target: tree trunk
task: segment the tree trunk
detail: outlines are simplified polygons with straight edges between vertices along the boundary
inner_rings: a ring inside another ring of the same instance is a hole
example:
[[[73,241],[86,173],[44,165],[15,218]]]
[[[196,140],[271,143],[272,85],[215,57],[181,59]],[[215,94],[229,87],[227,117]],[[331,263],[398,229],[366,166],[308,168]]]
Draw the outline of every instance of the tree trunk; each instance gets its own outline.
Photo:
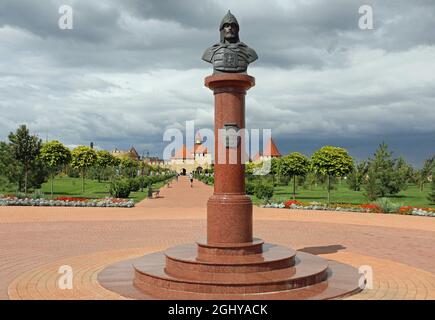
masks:
[[[85,171],[83,168],[82,173],[82,193],[84,196],[85,188]]]
[[[144,192],[144,184],[143,186],[144,178],[144,168],[142,168],[141,173],[141,192]]]
[[[293,178],[293,200],[295,200],[296,188],[296,175],[294,175]]]
[[[24,192],[27,196],[27,191],[28,175],[28,168],[26,164],[24,169],[25,169],[24,185]]]
[[[53,198],[53,185],[54,175],[55,174],[51,173],[51,198]]]
[[[328,195],[327,200],[328,206],[330,203],[330,176],[328,173],[327,180],[328,180],[327,183],[327,187]]]

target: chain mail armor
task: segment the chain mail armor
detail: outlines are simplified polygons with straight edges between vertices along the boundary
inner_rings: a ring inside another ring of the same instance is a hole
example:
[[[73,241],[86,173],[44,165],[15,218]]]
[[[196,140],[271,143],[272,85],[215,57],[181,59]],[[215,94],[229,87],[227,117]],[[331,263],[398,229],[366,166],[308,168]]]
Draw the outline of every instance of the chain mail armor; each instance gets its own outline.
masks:
[[[258,57],[255,51],[242,42],[240,42],[238,35],[239,25],[236,18],[228,10],[228,12],[221,21],[219,29],[221,34],[220,37],[220,42],[207,49],[203,54],[202,59],[207,62],[212,63],[215,73],[223,72],[246,73],[249,64],[258,59]],[[233,24],[237,26],[237,31],[236,38],[234,43],[226,42],[224,38],[224,24]]]

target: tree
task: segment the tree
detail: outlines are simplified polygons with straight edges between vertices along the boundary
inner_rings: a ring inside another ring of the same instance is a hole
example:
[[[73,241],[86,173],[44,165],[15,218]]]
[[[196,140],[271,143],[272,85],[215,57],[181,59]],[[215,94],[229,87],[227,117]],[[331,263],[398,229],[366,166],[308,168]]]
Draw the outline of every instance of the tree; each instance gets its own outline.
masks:
[[[98,181],[101,182],[102,171],[103,171],[107,168],[112,167],[112,168],[119,164],[120,161],[106,150],[100,150],[96,152],[97,156],[97,159],[96,164],[99,170],[98,175]]]
[[[138,162],[134,160],[129,157],[126,157],[121,159],[121,163],[120,164],[122,171],[122,175],[125,177],[129,178],[133,178],[138,175],[137,174],[138,166]],[[151,171],[154,169],[157,173],[157,166],[151,166]]]
[[[22,192],[24,188],[24,169],[21,163],[16,160],[13,154],[12,145],[4,142],[0,142],[0,171],[1,189],[5,191],[9,191],[13,189],[12,184],[16,185],[16,191]],[[31,163],[28,169],[27,185],[29,190],[30,188],[37,189],[45,182],[49,174],[49,173],[43,162],[38,158]]]
[[[381,191],[381,184],[377,176],[376,170],[374,166],[369,166],[368,169],[367,173],[364,178],[364,187],[365,191],[364,195],[370,200],[373,201],[377,199],[382,192]]]
[[[144,190],[144,184],[145,180],[144,175],[149,175],[149,173],[151,170],[151,164],[143,160],[141,160],[139,165],[141,174],[141,180],[140,178],[141,184],[141,192],[145,191]],[[208,169],[204,170],[207,171],[207,170]]]
[[[329,205],[330,202],[331,177],[339,176],[343,176],[347,174],[352,171],[353,167],[353,161],[352,157],[348,154],[347,150],[343,148],[330,146],[325,146],[315,152],[314,153],[311,158],[311,166],[314,172],[318,173],[327,177],[327,186],[328,196],[327,201]]]
[[[51,189],[51,197],[53,197],[53,182],[55,174],[64,166],[68,164],[71,160],[72,156],[70,150],[58,141],[54,140],[46,143],[42,145],[40,152],[40,158],[44,163],[50,171]]]
[[[399,157],[399,158],[395,160],[395,164],[394,169],[395,173],[394,178],[394,188],[392,188],[392,192],[397,193],[401,191],[402,190],[406,190],[409,182],[412,176],[413,169],[411,165],[410,165],[401,157]]]
[[[364,180],[367,175],[368,170],[368,166],[367,162],[363,161],[361,162],[356,164],[356,165],[352,171],[348,174],[347,179],[349,188],[354,191],[360,191],[364,183]]]
[[[408,170],[403,159],[394,159],[392,156],[393,153],[388,150],[387,144],[382,143],[376,151],[373,158],[368,160],[368,172],[364,183],[364,187],[366,191],[365,195],[369,200],[374,200],[380,197],[384,197],[387,195],[396,194],[405,188],[407,180],[406,178]]]
[[[296,196],[296,176],[304,176],[308,172],[310,163],[307,157],[297,152],[294,152],[290,154],[281,158],[278,169],[279,174],[283,176],[293,177],[293,200]]]
[[[279,168],[281,160],[281,157],[273,157],[275,158],[271,158],[270,162],[271,160],[270,174],[275,176],[279,174]]]
[[[255,171],[260,169],[262,165],[262,163],[249,162],[245,164],[245,174],[248,176],[254,175],[254,173]]]
[[[275,177],[279,175],[279,168],[281,160],[281,158],[279,157],[275,157],[268,160],[264,160],[266,161],[270,161],[270,169],[269,176],[271,176],[272,180],[272,185],[275,186],[276,184],[276,182]]]
[[[26,125],[21,125],[16,131],[15,133],[10,133],[8,137],[9,138],[13,156],[23,167],[24,181],[24,191],[27,195],[28,187],[28,181],[29,171],[37,158],[41,149],[42,141],[35,135],[31,136],[28,129],[27,129]]]
[[[14,158],[12,153],[12,149],[10,145],[4,142],[0,142],[0,184],[1,182],[0,189],[2,191],[6,191],[13,188],[10,184],[19,182],[21,173],[20,170],[19,165],[15,158]],[[19,183],[18,185],[18,191],[20,188]]]
[[[435,168],[435,155],[433,155],[433,156],[425,160],[423,167],[423,168],[417,171],[417,182],[419,185],[420,191],[424,191],[424,184],[429,181],[429,177],[431,176],[432,172]]]
[[[72,159],[71,164],[73,168],[80,170],[82,178],[82,193],[86,192],[85,191],[85,185],[84,181],[86,172],[86,170],[96,164],[97,159],[97,155],[95,151],[89,147],[85,146],[77,146],[72,152]]]
[[[42,160],[41,161],[38,157],[35,161],[31,163],[29,171],[28,180],[28,188],[36,189],[40,189],[43,183],[47,181],[49,177],[50,173],[48,169],[45,165]]]

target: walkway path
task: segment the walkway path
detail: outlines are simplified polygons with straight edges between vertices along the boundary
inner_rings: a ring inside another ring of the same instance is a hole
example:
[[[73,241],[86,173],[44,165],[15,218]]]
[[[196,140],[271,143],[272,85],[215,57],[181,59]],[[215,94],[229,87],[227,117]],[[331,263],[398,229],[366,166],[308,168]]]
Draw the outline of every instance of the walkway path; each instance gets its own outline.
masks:
[[[186,177],[180,177],[178,182],[173,182],[170,187],[160,190],[161,198],[144,200],[133,209],[94,208],[0,207],[0,299],[25,299],[40,298],[63,299],[74,298],[89,299],[97,298],[117,299],[121,297],[100,287],[96,281],[96,275],[105,265],[123,259],[163,249],[170,246],[194,241],[205,235],[206,203],[213,189],[198,181],[190,188]],[[433,244],[435,240],[435,218],[392,215],[325,212],[311,212],[275,209],[265,209],[254,207],[254,227],[255,235],[268,241],[285,245],[351,264],[355,266],[370,265],[374,272],[374,288],[353,297],[359,299],[380,298],[435,299],[435,259],[433,253]],[[74,290],[60,290],[57,285],[58,268],[65,264],[72,266],[74,273]]]

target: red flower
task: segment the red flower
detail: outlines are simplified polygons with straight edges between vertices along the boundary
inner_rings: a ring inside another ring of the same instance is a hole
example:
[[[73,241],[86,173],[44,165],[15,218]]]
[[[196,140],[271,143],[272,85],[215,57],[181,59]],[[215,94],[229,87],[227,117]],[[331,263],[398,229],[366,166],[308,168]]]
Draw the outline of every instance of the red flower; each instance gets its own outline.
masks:
[[[122,203],[127,201],[128,200],[117,198],[113,198],[109,200],[113,203]]]
[[[73,197],[58,197],[54,200],[65,201],[73,202],[71,201],[80,202],[85,202],[89,200],[90,199],[85,198]]]
[[[412,211],[414,207],[410,206],[402,206],[401,208],[400,206],[398,213],[403,214],[410,214]]]
[[[284,204],[286,208],[290,208],[292,204],[293,205],[298,205],[298,206],[302,205],[302,203],[296,200],[289,200],[284,203]]]

